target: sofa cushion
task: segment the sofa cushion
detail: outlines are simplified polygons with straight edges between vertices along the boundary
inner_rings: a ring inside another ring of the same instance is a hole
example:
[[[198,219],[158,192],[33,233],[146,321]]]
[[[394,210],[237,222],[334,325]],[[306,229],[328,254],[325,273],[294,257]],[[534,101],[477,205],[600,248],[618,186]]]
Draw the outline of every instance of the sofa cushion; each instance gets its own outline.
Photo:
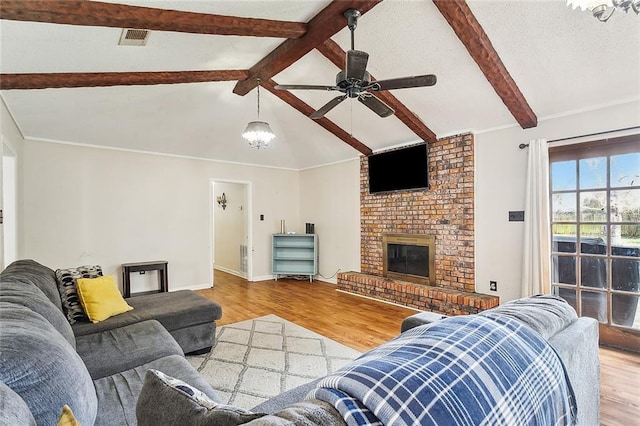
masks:
[[[89,318],[91,322],[96,323],[117,315],[134,309],[125,302],[116,285],[114,276],[110,275],[93,278],[81,278],[77,279],[77,287],[80,300],[86,314]]]
[[[9,281],[3,281],[0,285],[0,302],[8,302],[24,306],[41,315],[75,348],[75,338],[71,327],[61,310],[52,303],[39,288],[33,284],[25,282]]]
[[[0,301],[0,379],[23,399],[29,408],[38,424],[55,424],[65,403],[72,408],[80,423],[89,425],[94,422],[97,409],[97,401],[91,378],[80,357],[64,338],[44,317],[23,306]]]
[[[578,319],[576,312],[564,299],[551,295],[537,295],[535,296],[525,297],[507,302],[495,308],[481,312],[479,315],[489,315],[498,314],[512,318],[526,325],[538,333],[546,340],[548,340],[557,333],[565,328]]]
[[[169,332],[179,329],[199,324],[209,324],[221,318],[222,312],[220,305],[190,290],[183,290],[173,292],[150,294],[126,299],[127,303],[134,308],[133,310],[110,318],[97,324],[87,323],[77,323],[72,325],[75,336],[79,336],[112,329],[126,325],[151,319],[157,319]]]
[[[79,321],[90,321],[85,313],[80,300],[77,289],[77,278],[94,278],[102,276],[102,268],[98,265],[93,266],[89,265],[73,268],[59,269],[55,271],[58,287],[63,308],[66,314],[68,321],[73,324]]]
[[[52,303],[62,312],[63,310],[61,302],[60,294],[58,290],[56,277],[53,270],[31,259],[26,259],[22,260],[18,260],[9,265],[0,275],[0,283],[15,281],[32,284],[39,288]]]
[[[139,426],[153,426],[161,424],[218,425],[230,426],[243,424],[263,416],[265,414],[253,413],[240,408],[219,403],[210,399],[206,394],[182,381],[171,377],[157,370],[149,369],[146,373],[144,384],[137,403],[136,413]]]
[[[217,394],[205,380],[182,355],[173,355],[159,359],[129,370],[96,380],[94,384],[98,399],[98,413],[95,426],[106,425],[136,425],[136,403],[143,385],[146,371],[150,369],[155,369],[163,372],[171,377],[175,377],[202,391],[215,402],[220,400]]]
[[[330,404],[317,399],[310,399],[305,401],[299,402],[288,406],[271,415],[268,415],[246,423],[247,426],[315,426],[319,425],[326,426],[346,426],[347,424],[340,413]]]
[[[149,320],[106,331],[78,337],[77,342],[77,352],[83,360],[91,376],[94,380],[128,370],[163,357],[173,355],[182,355],[182,349],[163,326],[155,320]]]
[[[34,417],[23,399],[10,388],[1,381],[0,382],[0,411],[1,415],[0,419],[0,423],[4,425],[15,425],[34,426],[36,425]]]

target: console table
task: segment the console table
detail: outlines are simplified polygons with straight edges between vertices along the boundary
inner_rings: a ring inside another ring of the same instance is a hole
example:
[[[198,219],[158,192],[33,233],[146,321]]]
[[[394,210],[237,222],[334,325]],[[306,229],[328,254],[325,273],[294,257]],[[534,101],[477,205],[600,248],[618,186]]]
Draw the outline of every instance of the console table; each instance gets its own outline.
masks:
[[[134,272],[139,272],[144,273],[147,271],[152,271],[157,270],[158,272],[159,290],[155,290],[135,293],[133,295],[139,295],[162,292],[168,292],[168,261],[148,261],[146,262],[128,263],[122,264],[123,284],[123,288],[124,298],[128,298],[132,296],[130,286],[130,274]]]

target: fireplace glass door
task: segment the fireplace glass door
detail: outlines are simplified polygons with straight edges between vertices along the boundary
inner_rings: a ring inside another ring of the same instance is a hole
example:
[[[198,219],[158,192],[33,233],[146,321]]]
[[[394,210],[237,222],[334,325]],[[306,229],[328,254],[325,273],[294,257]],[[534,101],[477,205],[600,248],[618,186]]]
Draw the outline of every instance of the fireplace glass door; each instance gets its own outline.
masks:
[[[422,246],[398,244],[388,244],[387,249],[387,270],[391,272],[429,278],[429,246]]]

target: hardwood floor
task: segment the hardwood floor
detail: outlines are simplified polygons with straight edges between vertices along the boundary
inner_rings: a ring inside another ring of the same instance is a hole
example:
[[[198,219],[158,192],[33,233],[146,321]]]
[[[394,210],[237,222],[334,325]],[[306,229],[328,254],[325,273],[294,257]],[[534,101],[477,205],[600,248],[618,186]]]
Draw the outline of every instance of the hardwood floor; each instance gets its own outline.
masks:
[[[402,320],[417,311],[335,291],[335,286],[328,283],[291,280],[267,281],[249,283],[245,280],[223,272],[215,271],[215,287],[198,292],[221,304],[223,308],[223,316],[217,325],[224,325],[269,314],[274,314],[360,351],[366,351],[381,344],[398,335]],[[640,424],[640,355],[608,348],[600,347],[601,375],[601,425],[624,426]]]

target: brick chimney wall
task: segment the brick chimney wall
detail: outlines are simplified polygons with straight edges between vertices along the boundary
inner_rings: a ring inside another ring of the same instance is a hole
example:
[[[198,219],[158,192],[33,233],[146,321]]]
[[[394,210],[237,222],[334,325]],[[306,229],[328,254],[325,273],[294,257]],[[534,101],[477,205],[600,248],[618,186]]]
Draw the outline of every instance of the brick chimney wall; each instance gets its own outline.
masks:
[[[382,235],[386,233],[401,233],[435,235],[436,245],[435,268],[436,286],[464,292],[474,292],[474,169],[473,134],[464,134],[441,139],[428,146],[430,189],[420,191],[404,191],[380,194],[369,194],[368,181],[368,161],[366,157],[361,158],[360,176],[361,210],[361,273],[379,276],[383,274]],[[402,170],[390,170],[389,173],[402,173]]]

